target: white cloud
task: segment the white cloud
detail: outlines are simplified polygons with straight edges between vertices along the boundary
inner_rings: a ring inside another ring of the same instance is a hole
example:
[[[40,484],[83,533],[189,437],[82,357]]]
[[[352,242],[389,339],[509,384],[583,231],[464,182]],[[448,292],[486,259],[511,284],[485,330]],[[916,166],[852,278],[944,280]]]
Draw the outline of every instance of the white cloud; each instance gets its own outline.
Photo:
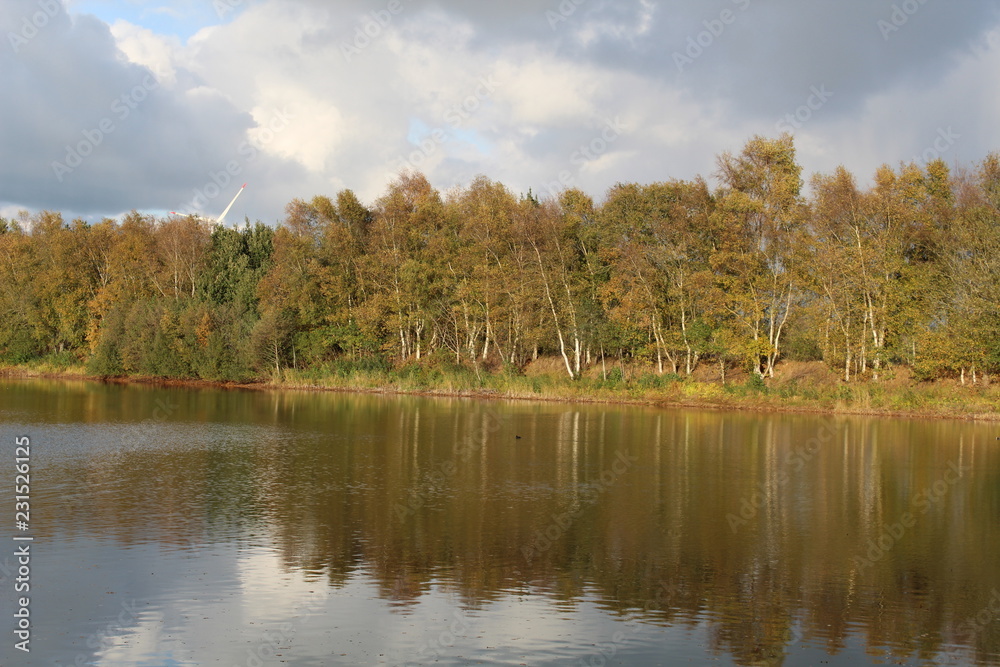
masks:
[[[162,84],[172,86],[178,83],[174,57],[180,46],[180,42],[177,38],[155,34],[152,30],[136,26],[126,21],[118,20],[111,25],[111,32],[115,39],[117,45],[129,62],[144,66],[151,70]]]
[[[0,217],[9,220],[16,220],[21,212],[25,210],[21,207],[7,205],[9,206],[0,206]]]
[[[608,78],[607,73],[584,64],[561,61],[552,55],[536,53],[520,62],[506,61],[498,67],[497,78],[508,83],[500,88],[496,96],[510,106],[510,121],[514,124],[525,124],[552,128],[562,124],[578,122],[595,114],[594,98],[599,92],[602,81]]]

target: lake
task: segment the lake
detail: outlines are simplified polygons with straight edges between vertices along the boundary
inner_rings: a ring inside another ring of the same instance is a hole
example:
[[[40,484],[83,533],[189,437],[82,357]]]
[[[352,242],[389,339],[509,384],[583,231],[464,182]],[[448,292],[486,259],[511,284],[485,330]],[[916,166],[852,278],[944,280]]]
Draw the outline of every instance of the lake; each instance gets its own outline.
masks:
[[[4,498],[14,496],[16,439],[30,438],[30,524],[18,531],[11,501],[0,565],[2,665],[625,665],[997,665],[1000,658],[1000,426],[974,422],[739,412],[291,391],[235,391],[43,380],[1,380]],[[29,595],[30,654],[14,647],[22,595]],[[30,592],[17,594],[17,549],[30,544]]]

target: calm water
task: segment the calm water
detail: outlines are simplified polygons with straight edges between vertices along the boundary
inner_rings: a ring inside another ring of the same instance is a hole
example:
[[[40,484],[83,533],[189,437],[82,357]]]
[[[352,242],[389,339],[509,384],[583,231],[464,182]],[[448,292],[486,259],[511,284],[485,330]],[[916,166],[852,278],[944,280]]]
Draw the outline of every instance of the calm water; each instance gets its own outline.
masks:
[[[5,465],[0,480],[3,498],[13,497],[15,436],[31,436],[31,654],[14,650],[13,502],[0,555],[2,665],[308,665],[429,664],[704,665],[1000,664],[1000,427],[962,422],[777,415],[289,392],[268,393],[131,387],[45,381],[0,381],[0,413]]]

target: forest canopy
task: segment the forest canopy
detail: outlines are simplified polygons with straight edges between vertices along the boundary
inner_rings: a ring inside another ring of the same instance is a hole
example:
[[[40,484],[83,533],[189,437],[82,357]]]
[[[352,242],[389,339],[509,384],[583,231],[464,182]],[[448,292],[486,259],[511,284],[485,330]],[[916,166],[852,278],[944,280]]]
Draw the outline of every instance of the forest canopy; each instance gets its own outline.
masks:
[[[92,374],[240,380],[278,375],[286,368],[322,367],[343,358],[387,368],[423,360],[517,371],[540,355],[556,355],[566,376],[575,378],[604,359],[649,365],[652,373],[690,375],[702,363],[771,376],[779,360],[823,361],[845,380],[878,379],[890,366],[908,366],[918,378],[969,377],[1000,370],[1000,155],[992,154],[977,166],[952,169],[943,161],[880,167],[865,188],[845,169],[813,176],[806,189],[791,136],[751,138],[739,153],[720,155],[714,190],[704,178],[614,185],[599,204],[575,188],[543,201],[481,176],[465,187],[439,193],[421,173],[402,173],[372,205],[364,205],[350,190],[287,204],[285,219],[274,228],[259,223],[234,230],[192,217],[156,218],[136,213],[91,224],[48,211],[0,221],[0,360],[11,365],[53,357],[84,363]]]

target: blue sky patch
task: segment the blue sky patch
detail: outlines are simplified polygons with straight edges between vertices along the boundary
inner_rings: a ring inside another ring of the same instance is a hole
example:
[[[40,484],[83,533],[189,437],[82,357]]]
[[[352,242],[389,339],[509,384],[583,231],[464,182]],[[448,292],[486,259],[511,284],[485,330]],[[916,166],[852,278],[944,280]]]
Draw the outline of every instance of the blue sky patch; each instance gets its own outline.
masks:
[[[185,41],[203,28],[228,22],[243,8],[246,0],[183,0],[166,4],[152,0],[72,0],[67,6],[70,14],[92,14],[110,25],[120,19],[162,35],[174,35]]]

